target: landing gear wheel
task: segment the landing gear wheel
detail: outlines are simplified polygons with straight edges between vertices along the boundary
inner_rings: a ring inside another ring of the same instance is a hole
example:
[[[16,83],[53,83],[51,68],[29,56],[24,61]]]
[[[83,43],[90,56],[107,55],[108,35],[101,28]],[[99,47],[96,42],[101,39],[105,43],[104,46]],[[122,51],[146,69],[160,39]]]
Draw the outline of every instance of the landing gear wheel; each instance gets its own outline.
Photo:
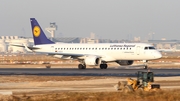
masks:
[[[104,64],[104,69],[107,69],[107,64]]]
[[[51,65],[46,65],[46,68],[49,68],[47,69],[51,68]]]
[[[79,69],[86,69],[86,65],[80,64],[78,66]]]
[[[100,64],[100,69],[107,69],[108,65],[107,67],[107,64]]]
[[[86,65],[84,63],[83,68],[84,69],[86,69]]]
[[[145,64],[144,69],[148,69],[148,66],[146,65]]]

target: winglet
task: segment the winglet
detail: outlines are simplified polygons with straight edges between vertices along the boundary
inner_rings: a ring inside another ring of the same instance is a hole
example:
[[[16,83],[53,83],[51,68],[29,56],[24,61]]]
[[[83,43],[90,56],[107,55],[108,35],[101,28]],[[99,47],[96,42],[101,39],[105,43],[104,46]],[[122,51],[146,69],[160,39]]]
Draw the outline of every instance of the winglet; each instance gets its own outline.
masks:
[[[32,29],[32,32],[34,40],[34,44],[36,45],[47,44],[54,44],[54,42],[48,39],[44,33],[40,26],[35,18],[30,18],[31,25]]]

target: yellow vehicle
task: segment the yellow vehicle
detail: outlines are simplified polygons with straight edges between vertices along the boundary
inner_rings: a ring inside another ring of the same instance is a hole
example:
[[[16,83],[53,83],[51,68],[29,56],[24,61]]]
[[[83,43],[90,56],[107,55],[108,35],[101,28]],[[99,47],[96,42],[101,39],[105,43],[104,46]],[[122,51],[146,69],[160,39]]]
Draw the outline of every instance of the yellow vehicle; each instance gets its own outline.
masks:
[[[153,84],[154,80],[154,76],[153,72],[144,72],[138,71],[137,76],[137,80],[129,78],[128,77],[126,82],[120,81],[119,81],[117,86],[117,90],[122,90],[124,92],[130,92],[138,90],[146,91],[150,91],[160,89],[160,85],[158,84]]]

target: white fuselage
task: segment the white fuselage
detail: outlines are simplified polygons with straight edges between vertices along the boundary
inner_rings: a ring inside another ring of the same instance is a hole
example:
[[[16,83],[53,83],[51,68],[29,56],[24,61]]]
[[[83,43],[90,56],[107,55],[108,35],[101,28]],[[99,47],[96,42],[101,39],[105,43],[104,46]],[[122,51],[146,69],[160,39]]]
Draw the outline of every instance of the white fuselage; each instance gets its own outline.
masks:
[[[76,44],[74,43],[70,44],[64,43],[61,43],[57,44],[51,44],[39,45],[33,46],[41,49],[33,50],[36,52],[56,54],[58,55],[58,54],[63,56],[64,55],[68,56],[68,55],[72,56],[70,55],[84,55],[84,56],[88,55],[92,55],[99,56],[105,61],[125,60],[148,60],[157,59],[162,57],[161,53],[155,49],[154,48],[152,45],[143,43],[108,43],[88,44]]]

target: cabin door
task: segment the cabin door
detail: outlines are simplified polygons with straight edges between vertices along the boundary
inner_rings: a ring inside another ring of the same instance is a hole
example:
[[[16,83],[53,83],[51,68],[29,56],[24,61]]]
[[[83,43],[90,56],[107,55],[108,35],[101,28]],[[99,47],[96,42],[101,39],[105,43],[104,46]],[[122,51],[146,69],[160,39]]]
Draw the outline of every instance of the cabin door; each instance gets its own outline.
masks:
[[[140,46],[137,46],[136,49],[136,54],[139,55],[140,55]]]
[[[57,48],[56,48],[53,46],[51,46],[51,51],[53,52],[57,52]]]

